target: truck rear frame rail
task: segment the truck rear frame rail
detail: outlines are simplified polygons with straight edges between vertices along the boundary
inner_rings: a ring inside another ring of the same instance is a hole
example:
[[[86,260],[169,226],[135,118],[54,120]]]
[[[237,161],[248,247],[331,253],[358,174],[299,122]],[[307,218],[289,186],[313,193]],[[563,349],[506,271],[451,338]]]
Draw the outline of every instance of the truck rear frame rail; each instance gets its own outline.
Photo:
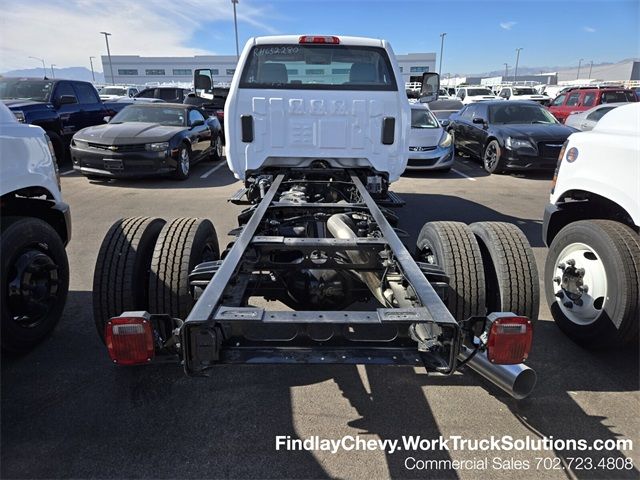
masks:
[[[409,365],[423,364],[430,370],[450,375],[455,370],[462,337],[459,324],[447,309],[427,276],[433,275],[442,291],[446,284],[446,275],[437,269],[424,265],[424,272],[408,252],[361,178],[367,176],[362,172],[320,168],[263,175],[249,187],[261,192],[261,200],[239,217],[247,219],[222,261],[199,265],[192,273],[192,286],[200,286],[204,276],[206,285],[181,328],[186,373],[196,374],[218,363],[367,363]],[[313,268],[344,273],[355,295],[363,300],[372,295],[369,289],[355,278],[359,272],[390,280],[405,296],[392,307],[384,308],[319,310],[273,311],[247,306],[247,298],[259,296],[286,301],[286,286],[272,279],[281,273],[291,278],[294,270],[307,271]],[[296,218],[319,222],[336,215],[370,215],[374,235],[350,238],[316,237],[290,237],[282,235],[264,235],[265,224]],[[319,185],[330,191],[334,189],[351,201],[313,203],[299,197],[292,203],[290,192],[303,192]],[[441,341],[419,349],[411,329],[420,324],[436,325]],[[394,203],[386,193],[374,192],[380,200]],[[358,262],[349,258],[348,252],[358,251]]]

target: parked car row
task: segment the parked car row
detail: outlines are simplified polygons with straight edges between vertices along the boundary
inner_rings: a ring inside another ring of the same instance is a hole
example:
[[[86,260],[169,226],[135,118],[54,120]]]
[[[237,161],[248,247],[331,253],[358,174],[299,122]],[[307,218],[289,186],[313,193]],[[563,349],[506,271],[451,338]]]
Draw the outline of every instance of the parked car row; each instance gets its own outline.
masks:
[[[57,161],[62,162],[68,158],[72,137],[84,128],[104,124],[128,106],[164,103],[191,104],[192,100],[184,102],[191,90],[179,87],[167,86],[148,87],[140,91],[135,86],[104,86],[99,94],[94,85],[89,82],[59,79],[19,78],[2,78],[0,82],[0,98],[20,122],[39,126],[43,128],[52,143]],[[204,116],[207,127],[211,126],[211,134],[216,137],[210,147],[214,152],[219,148],[214,142],[221,142],[220,149],[224,143],[221,123],[224,117],[224,98],[216,104],[217,108],[210,112],[201,109],[200,113]],[[194,163],[200,158],[197,152],[191,152]],[[210,115],[216,118],[216,123],[209,119]],[[184,127],[192,126],[190,122],[185,122]]]
[[[453,136],[452,149],[456,149],[482,161],[485,170],[490,173],[501,173],[512,170],[533,169],[554,170],[562,143],[574,132],[591,130],[603,116],[618,107],[638,100],[633,90],[613,86],[599,87],[568,87],[547,107],[549,96],[537,94],[535,88],[527,86],[508,85],[500,87],[499,97],[495,96],[488,88],[464,86],[458,88],[456,94],[457,100],[451,100],[446,91],[444,99],[431,102],[429,108],[441,126]],[[439,157],[426,155],[418,157],[412,154],[407,169],[445,169],[451,165],[438,163]],[[427,135],[425,126],[412,126],[411,137],[414,144],[417,137],[422,139],[421,148],[436,152],[440,144]],[[509,100],[508,104],[502,100]],[[422,132],[419,136],[416,131]]]

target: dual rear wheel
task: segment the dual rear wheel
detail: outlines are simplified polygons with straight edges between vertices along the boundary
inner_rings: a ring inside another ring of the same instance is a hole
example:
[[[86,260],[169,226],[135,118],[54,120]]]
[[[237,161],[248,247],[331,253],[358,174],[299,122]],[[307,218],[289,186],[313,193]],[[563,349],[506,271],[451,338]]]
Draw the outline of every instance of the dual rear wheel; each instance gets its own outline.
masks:
[[[133,217],[119,220],[111,227],[101,245],[94,274],[93,295],[94,320],[100,337],[104,339],[104,328],[109,319],[126,311],[148,311],[152,313],[165,313],[184,320],[193,304],[189,289],[188,275],[198,263],[219,259],[219,249],[215,228],[210,220],[198,218],[180,218],[167,222],[163,219],[150,217]]]
[[[418,237],[416,256],[418,260],[440,266],[449,277],[449,286],[445,303],[449,310],[457,321],[462,321],[472,316],[482,316],[494,312],[508,312],[527,317],[533,322],[537,321],[539,306],[539,288],[538,275],[533,252],[523,233],[514,225],[501,222],[478,222],[468,226],[462,222],[429,222],[424,225]]]

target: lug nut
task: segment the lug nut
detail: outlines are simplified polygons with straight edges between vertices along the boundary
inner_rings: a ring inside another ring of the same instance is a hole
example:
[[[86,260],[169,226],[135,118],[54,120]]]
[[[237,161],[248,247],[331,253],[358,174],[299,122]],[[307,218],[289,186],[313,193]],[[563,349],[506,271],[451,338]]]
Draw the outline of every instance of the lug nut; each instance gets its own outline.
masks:
[[[559,291],[555,293],[555,295],[556,297],[561,299],[564,298],[564,293],[561,291]]]
[[[581,293],[587,293],[588,291],[589,290],[587,285],[582,285],[584,286],[579,286],[578,289]]]
[[[569,259],[565,262],[570,266],[575,266],[575,260],[573,259]]]
[[[577,275],[581,277],[583,277],[585,274],[585,270],[582,268],[580,268],[576,270]]]
[[[573,308],[573,303],[570,301],[568,301],[563,304],[565,307],[570,309]]]
[[[561,282],[561,277],[558,276],[554,278],[553,281],[558,284],[562,283]]]
[[[558,263],[558,268],[562,270],[565,270],[566,266],[564,263],[560,263],[559,265]]]

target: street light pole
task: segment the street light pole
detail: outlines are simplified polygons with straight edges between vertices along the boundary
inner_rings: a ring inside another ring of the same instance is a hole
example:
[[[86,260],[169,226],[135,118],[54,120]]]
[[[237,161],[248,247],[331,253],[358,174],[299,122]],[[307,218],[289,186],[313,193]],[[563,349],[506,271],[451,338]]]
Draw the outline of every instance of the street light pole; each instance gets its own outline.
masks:
[[[93,83],[95,83],[95,76],[92,61],[95,57],[94,56],[90,56],[89,59],[90,59],[91,71],[92,75]]]
[[[443,51],[444,39],[447,34],[446,32],[440,34],[441,40],[441,45],[440,58],[438,74],[442,75],[442,67]]]
[[[591,77],[593,64],[593,60],[591,60],[590,63],[589,75],[589,79],[593,78]]]
[[[577,72],[576,79],[579,79],[580,70],[581,66],[581,63],[584,59],[581,58],[579,61]]]
[[[108,38],[111,34],[111,33],[102,31],[104,32],[100,32],[101,35],[102,33],[105,37],[106,44],[109,61],[112,85],[115,85],[112,63],[109,45]]]
[[[524,48],[522,47],[518,48],[516,48],[517,55],[516,60],[514,75],[514,84],[517,80],[517,75],[519,60],[520,51]]]
[[[505,76],[504,74],[505,81],[507,80],[508,76],[508,63],[504,63],[503,65],[505,66]]]
[[[43,66],[43,76],[46,77],[46,67],[44,59],[38,57],[30,56],[27,58],[35,59],[41,61]]]
[[[231,1],[233,5],[234,23],[235,35],[236,49],[237,61],[239,61],[239,51],[238,32],[237,23],[236,8],[236,4],[237,6],[239,0],[231,0]]]
[[[53,69],[53,67],[57,64],[51,64],[51,68],[52,78],[55,79],[54,67]]]

